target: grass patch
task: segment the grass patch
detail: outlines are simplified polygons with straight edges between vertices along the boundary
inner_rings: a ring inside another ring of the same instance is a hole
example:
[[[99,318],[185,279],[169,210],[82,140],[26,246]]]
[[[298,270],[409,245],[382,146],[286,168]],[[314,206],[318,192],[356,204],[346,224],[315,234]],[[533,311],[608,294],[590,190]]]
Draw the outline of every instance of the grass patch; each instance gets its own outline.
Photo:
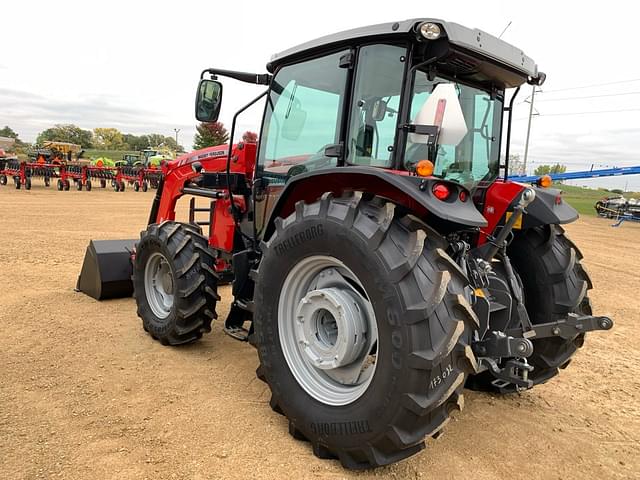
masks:
[[[122,160],[124,154],[135,154],[140,152],[131,151],[111,150],[87,149],[84,154],[83,157],[87,159],[95,159],[103,157],[109,158],[113,160]]]

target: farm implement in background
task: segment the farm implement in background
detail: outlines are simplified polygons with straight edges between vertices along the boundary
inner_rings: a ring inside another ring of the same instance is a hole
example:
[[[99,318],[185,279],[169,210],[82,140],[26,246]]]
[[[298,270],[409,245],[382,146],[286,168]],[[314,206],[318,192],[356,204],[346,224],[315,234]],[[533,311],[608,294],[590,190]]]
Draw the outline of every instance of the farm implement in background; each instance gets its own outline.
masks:
[[[162,167],[150,166],[142,166],[114,165],[104,159],[89,164],[72,162],[20,161],[16,159],[0,159],[0,185],[7,185],[12,179],[15,189],[31,190],[33,179],[42,178],[45,187],[49,187],[52,181],[57,180],[57,190],[62,191],[68,191],[73,183],[78,191],[85,190],[89,191],[98,184],[104,189],[109,183],[116,192],[125,190],[127,184],[132,186],[135,191],[147,191],[149,187],[156,188],[163,175]]]
[[[640,199],[629,198],[628,199],[621,195],[612,196],[606,197],[596,202],[594,207],[599,216],[607,218],[617,218],[626,217],[629,219],[640,218]]]

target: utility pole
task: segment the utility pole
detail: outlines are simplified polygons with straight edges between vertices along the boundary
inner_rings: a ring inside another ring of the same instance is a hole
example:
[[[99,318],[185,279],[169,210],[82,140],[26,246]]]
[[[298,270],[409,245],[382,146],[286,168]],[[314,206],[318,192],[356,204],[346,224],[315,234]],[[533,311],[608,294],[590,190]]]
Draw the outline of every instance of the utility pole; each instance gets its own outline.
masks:
[[[536,90],[536,86],[533,84],[531,97],[530,102],[530,109],[529,113],[527,133],[526,137],[524,157],[523,165],[525,176],[527,173],[527,169],[528,149],[529,145],[530,133],[534,108],[534,98]]]
[[[177,145],[178,143],[178,133],[179,133],[181,129],[177,128],[172,129],[174,130],[175,134],[175,139]]]

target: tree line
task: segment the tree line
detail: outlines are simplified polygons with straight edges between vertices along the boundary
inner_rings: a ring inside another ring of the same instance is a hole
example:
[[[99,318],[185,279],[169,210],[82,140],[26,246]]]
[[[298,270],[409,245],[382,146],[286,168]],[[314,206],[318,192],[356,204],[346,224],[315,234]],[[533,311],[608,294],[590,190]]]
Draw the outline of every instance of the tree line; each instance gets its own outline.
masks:
[[[115,128],[96,128],[92,131],[83,129],[73,124],[57,124],[52,127],[40,132],[36,139],[36,144],[42,144],[47,141],[67,142],[81,145],[85,149],[93,148],[107,150],[118,150],[122,151],[133,150],[139,151],[151,147],[156,147],[162,145],[176,152],[183,152],[184,150],[173,137],[155,133],[139,135],[124,133]]]
[[[151,147],[164,146],[178,153],[184,152],[183,147],[177,143],[173,137],[155,133],[140,135],[136,135],[124,133],[115,128],[96,128],[91,131],[83,129],[73,124],[57,124],[38,133],[35,144],[40,145],[47,141],[67,142],[80,145],[85,149],[92,148],[106,150],[127,151],[131,150],[138,151]],[[197,124],[193,148],[200,149],[227,143],[229,139],[229,133],[222,122],[213,122]],[[0,129],[0,136],[16,139],[15,145],[18,149],[27,145],[19,139],[18,134],[8,126]],[[242,141],[246,143],[257,143],[257,134],[247,130],[242,136]]]

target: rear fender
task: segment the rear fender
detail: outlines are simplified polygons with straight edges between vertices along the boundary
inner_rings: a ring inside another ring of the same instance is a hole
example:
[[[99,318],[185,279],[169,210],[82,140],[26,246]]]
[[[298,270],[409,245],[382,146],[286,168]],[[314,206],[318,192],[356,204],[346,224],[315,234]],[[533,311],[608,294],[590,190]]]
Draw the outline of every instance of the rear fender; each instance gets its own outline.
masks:
[[[477,228],[486,226],[487,222],[472,202],[470,193],[464,186],[432,177],[427,178],[398,174],[382,169],[371,167],[335,167],[304,173],[291,178],[285,186],[271,212],[263,237],[268,239],[274,231],[274,222],[277,217],[286,217],[295,210],[295,204],[301,200],[308,204],[314,202],[326,192],[330,192],[337,196],[349,191],[360,191],[380,196],[402,206],[439,232],[444,233],[462,228]],[[443,201],[437,199],[432,192],[432,186],[438,182],[446,183],[452,192],[447,200]],[[460,200],[462,191],[466,200]]]
[[[497,227],[504,225],[508,217],[519,199],[521,191],[528,187],[532,188],[536,193],[536,199],[527,206],[521,222],[514,227],[515,230],[522,230],[549,224],[566,224],[575,221],[578,217],[578,212],[568,204],[563,201],[560,190],[526,185],[515,182],[497,181],[488,187],[484,200],[483,213],[488,222],[487,226],[481,229],[482,234],[479,239],[478,246],[486,243],[488,235],[495,235]]]

